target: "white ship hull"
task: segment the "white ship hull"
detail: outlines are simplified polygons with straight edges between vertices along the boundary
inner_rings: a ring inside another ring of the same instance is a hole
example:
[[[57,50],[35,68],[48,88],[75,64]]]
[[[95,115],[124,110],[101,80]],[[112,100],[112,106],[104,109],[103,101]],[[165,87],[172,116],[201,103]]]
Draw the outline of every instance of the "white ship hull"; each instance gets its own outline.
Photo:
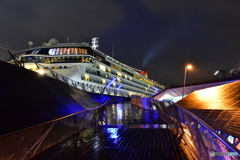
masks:
[[[24,50],[16,53],[17,57],[17,61],[21,62],[24,67],[31,70],[43,73],[48,76],[52,77],[85,91],[90,92],[119,96],[125,96],[125,97],[133,95],[144,96],[150,97],[160,92],[164,87],[155,82],[149,79],[146,75],[142,75],[133,68],[122,63],[121,63],[114,59],[97,50],[92,49],[91,47],[85,44],[73,43],[68,44],[52,44],[45,46]],[[113,83],[106,88],[106,87],[114,78],[115,80]],[[10,63],[14,63],[13,59]]]

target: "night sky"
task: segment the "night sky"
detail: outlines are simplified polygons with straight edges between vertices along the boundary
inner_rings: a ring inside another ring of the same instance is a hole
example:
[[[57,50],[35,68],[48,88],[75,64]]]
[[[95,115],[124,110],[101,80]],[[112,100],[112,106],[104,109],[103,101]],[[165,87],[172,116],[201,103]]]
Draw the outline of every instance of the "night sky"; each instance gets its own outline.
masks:
[[[168,87],[174,84],[179,85],[183,84],[184,68],[187,63],[193,63],[194,69],[187,72],[187,83],[197,82],[212,78],[215,71],[221,69],[227,70],[227,77],[231,69],[240,67],[240,0],[149,0],[43,0],[39,1],[23,0],[0,0],[0,46],[13,51],[17,51],[28,48],[28,42],[32,41],[35,46],[40,46],[45,38],[47,43],[51,38],[56,38],[60,42],[67,42],[67,36],[71,42],[91,42],[91,38],[95,37],[99,37],[99,50],[113,57],[119,61],[138,69],[145,69],[149,72],[149,77]],[[8,55],[5,51],[0,49],[0,60],[6,60]]]

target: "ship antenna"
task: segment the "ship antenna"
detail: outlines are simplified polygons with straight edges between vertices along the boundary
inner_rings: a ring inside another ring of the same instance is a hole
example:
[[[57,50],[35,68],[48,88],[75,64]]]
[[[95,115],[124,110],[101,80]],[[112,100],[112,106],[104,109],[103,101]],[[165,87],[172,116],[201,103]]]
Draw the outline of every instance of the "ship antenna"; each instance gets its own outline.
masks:
[[[67,43],[69,43],[69,37],[67,37]]]

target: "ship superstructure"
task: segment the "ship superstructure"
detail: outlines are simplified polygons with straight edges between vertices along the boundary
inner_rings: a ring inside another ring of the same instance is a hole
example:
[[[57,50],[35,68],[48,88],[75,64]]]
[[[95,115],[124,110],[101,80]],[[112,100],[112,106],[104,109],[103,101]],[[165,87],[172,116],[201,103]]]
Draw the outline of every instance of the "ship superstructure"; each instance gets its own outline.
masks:
[[[39,72],[68,83],[80,89],[90,92],[106,94],[118,96],[126,96],[137,95],[146,97],[150,97],[162,91],[165,87],[147,77],[146,71],[141,71],[122,63],[98,50],[97,38],[93,38],[91,46],[87,43],[60,43],[55,39],[51,39],[48,43],[41,46],[20,51],[15,54],[16,60],[20,62],[27,69]],[[112,80],[115,80],[110,86],[106,87]],[[14,63],[13,59],[10,63]]]

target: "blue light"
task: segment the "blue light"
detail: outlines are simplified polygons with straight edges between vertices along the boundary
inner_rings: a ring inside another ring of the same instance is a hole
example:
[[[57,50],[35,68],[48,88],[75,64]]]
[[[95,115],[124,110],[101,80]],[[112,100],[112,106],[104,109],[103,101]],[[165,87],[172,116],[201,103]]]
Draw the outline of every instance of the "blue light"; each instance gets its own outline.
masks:
[[[118,90],[123,86],[121,85],[116,89]]]
[[[114,79],[105,87],[108,88],[116,79],[116,77],[112,78]]]
[[[113,143],[119,143],[117,142],[121,139],[118,133],[119,128],[107,128],[107,130],[106,130],[109,134],[109,138],[112,139],[114,139]]]

